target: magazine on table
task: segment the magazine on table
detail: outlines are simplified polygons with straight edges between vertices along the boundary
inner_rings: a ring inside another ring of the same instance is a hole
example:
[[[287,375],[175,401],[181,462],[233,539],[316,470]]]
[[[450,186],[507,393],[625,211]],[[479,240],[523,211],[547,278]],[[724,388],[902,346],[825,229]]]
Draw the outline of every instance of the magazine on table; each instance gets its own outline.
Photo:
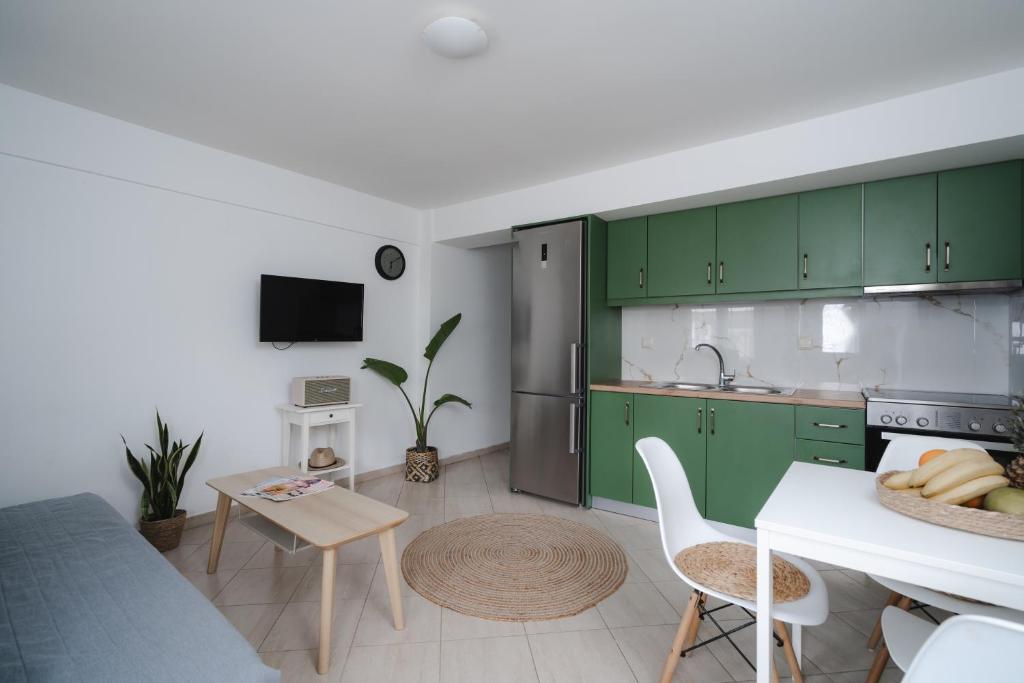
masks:
[[[334,486],[334,482],[304,475],[293,475],[295,476],[273,478],[262,482],[250,489],[243,491],[242,495],[260,497],[277,502],[314,494],[330,489]]]

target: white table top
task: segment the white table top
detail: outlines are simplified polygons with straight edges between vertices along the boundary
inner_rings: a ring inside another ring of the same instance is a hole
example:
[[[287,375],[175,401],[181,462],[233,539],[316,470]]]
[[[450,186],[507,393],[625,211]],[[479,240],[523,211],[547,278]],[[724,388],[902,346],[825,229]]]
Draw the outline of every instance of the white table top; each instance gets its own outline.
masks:
[[[362,404],[356,403],[338,403],[336,404],[328,404],[316,406],[303,407],[290,404],[281,404],[277,406],[277,409],[283,412],[295,413],[299,414],[306,413],[333,411],[358,408],[362,407]]]
[[[1024,587],[1024,542],[995,538],[935,525],[903,515],[882,506],[875,491],[875,473],[797,462],[792,464],[756,518],[755,528],[824,542],[865,552],[916,562],[973,576]]]

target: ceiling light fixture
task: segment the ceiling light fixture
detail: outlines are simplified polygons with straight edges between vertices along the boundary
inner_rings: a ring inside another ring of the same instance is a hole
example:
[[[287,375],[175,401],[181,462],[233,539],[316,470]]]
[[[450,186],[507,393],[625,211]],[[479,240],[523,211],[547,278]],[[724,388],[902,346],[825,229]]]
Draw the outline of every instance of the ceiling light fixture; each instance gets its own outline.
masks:
[[[438,19],[427,26],[423,32],[423,38],[428,47],[436,53],[449,58],[465,58],[481,53],[487,48],[488,39],[484,30],[477,22],[461,17],[450,16]]]

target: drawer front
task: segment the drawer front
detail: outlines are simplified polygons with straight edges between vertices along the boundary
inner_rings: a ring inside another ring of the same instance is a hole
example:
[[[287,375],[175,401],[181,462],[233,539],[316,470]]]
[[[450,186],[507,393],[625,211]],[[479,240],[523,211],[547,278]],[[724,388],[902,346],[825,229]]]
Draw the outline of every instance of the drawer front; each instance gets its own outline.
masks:
[[[348,412],[343,407],[338,410],[334,410],[327,412],[319,412],[310,414],[309,420],[311,426],[325,424],[337,423],[348,420]]]
[[[796,461],[862,470],[864,470],[864,449],[862,445],[796,439]]]
[[[835,408],[808,406],[796,406],[796,434],[797,438],[864,445],[865,411],[857,409]]]

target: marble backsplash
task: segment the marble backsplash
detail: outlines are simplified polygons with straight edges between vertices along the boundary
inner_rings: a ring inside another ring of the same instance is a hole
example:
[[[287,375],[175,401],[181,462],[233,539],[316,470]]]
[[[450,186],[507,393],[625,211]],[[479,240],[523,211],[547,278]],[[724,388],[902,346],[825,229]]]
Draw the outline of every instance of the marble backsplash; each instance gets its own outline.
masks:
[[[1024,294],[932,295],[696,305],[643,306],[622,309],[622,378],[641,380],[679,380],[717,382],[718,364],[711,350],[694,351],[695,344],[706,342],[716,346],[724,355],[727,372],[735,372],[739,384],[858,390],[863,387],[953,391],[1003,394],[1024,389]]]

